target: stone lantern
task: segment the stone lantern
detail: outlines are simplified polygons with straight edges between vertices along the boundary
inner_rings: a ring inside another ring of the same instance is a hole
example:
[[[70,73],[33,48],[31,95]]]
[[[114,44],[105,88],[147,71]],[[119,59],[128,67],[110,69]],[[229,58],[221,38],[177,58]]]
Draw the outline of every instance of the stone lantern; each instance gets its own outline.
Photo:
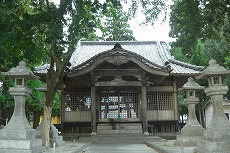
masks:
[[[228,86],[222,84],[222,76],[229,74],[230,74],[230,70],[226,70],[223,66],[219,66],[216,61],[217,60],[212,59],[209,61],[209,65],[198,78],[207,78],[208,80],[208,87],[204,90],[207,96],[210,96],[213,107],[213,115],[210,124],[204,132],[204,134],[202,140],[198,142],[197,147],[195,150],[198,153],[229,153],[230,147],[230,123],[227,118],[224,112],[223,105],[223,95],[227,94],[228,88]]]
[[[54,142],[55,144],[55,146],[58,147],[64,145],[63,137],[58,135],[58,130],[53,124],[51,119],[50,125],[51,129],[50,128],[51,144],[52,146]],[[42,121],[38,127],[36,129],[37,133],[37,137],[40,138],[41,138],[42,132],[42,127],[44,123],[43,120]],[[44,83],[41,87],[36,89],[36,90],[41,92],[45,94],[43,95],[47,94],[46,93],[47,91],[47,85],[45,84]],[[45,106],[46,99],[45,96],[43,97],[45,98],[41,99],[41,102],[40,102],[43,106],[44,108]]]
[[[0,131],[0,152],[10,153],[13,152],[24,152],[28,153],[33,152],[42,152],[42,143],[41,139],[37,139],[36,136],[36,132],[29,123],[26,117],[25,112],[25,103],[26,97],[30,96],[31,92],[31,91],[27,86],[27,81],[29,80],[36,79],[40,78],[36,76],[26,67],[26,63],[22,60],[17,67],[13,68],[9,71],[7,72],[3,72],[3,74],[7,77],[12,78],[16,81],[14,81],[14,86],[9,89],[10,93],[14,98],[15,105],[14,106],[14,111],[12,116],[9,122],[4,129]]]
[[[201,90],[205,88],[197,83],[193,81],[195,80],[193,78],[189,78],[187,83],[183,85],[184,86],[180,89],[178,90],[185,91],[186,93],[186,97],[184,100],[184,101],[188,108],[188,117],[186,125],[182,128],[181,133],[181,134],[177,136],[177,138],[175,142],[175,145],[179,146],[183,145],[184,146],[195,146],[197,145],[197,141],[200,140],[203,134],[203,128],[198,121],[196,115],[195,110],[195,106],[199,101],[198,97],[197,99],[196,96],[196,90]]]

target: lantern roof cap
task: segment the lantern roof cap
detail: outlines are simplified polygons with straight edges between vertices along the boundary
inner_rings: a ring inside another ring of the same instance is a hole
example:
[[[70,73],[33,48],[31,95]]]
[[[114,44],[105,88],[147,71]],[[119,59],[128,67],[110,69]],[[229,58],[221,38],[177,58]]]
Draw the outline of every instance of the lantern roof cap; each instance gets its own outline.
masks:
[[[230,74],[230,70],[225,69],[224,67],[219,65],[215,59],[211,59],[209,62],[209,66],[200,74],[202,75],[197,76],[197,79],[203,78],[207,78],[211,76],[220,76]]]
[[[2,72],[3,75],[11,78],[22,77],[23,77],[29,80],[36,79],[40,78],[39,77],[33,74],[33,73],[30,69],[26,67],[26,62],[24,61],[20,61],[18,66],[12,68],[7,72]]]
[[[38,91],[41,92],[46,92],[47,90],[47,84],[44,84],[40,87],[35,89]]]
[[[188,77],[188,82],[183,85],[179,90],[181,91],[186,90],[201,90],[205,88],[204,86],[200,86],[198,83],[197,84],[191,76],[189,79]]]

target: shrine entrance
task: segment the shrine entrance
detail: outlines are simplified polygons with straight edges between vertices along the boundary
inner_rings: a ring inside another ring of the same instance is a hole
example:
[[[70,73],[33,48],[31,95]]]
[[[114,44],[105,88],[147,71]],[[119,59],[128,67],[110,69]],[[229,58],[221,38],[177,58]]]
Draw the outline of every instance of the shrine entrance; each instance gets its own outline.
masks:
[[[139,110],[140,102],[139,97],[139,93],[137,92],[130,92],[119,90],[121,91],[103,91],[103,92],[99,94],[100,100],[100,115],[99,120],[102,121],[108,121],[109,118],[117,119],[121,121],[139,121],[140,112]]]

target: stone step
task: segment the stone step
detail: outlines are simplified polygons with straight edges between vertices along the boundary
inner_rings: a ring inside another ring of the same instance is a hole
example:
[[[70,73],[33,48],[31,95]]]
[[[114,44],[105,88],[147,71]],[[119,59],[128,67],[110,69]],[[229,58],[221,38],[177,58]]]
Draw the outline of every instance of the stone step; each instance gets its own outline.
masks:
[[[128,133],[133,134],[142,134],[143,130],[142,132],[142,127],[141,123],[120,123],[116,124],[116,129],[112,129],[112,126],[109,124],[98,124],[97,129],[97,133],[100,134],[128,134]]]
[[[100,134],[108,134],[106,133],[113,134],[138,134],[136,133],[141,134],[142,134],[142,130],[132,130],[122,129],[124,130],[117,129],[113,130],[111,129],[109,130],[98,130],[97,133]]]
[[[129,124],[131,123],[127,124],[128,123],[124,124],[116,124],[116,129],[137,129],[142,130],[142,126],[141,123],[137,123]],[[113,127],[109,124],[98,124],[97,129],[98,130],[108,130],[112,128]]]
[[[98,135],[97,138],[98,140],[94,142],[101,143],[114,143],[112,142],[117,143],[117,142],[122,143],[143,143],[147,141],[155,142],[159,142],[163,141],[160,137],[154,136],[139,136],[123,135],[116,136],[112,135],[107,135],[101,136],[103,135]]]

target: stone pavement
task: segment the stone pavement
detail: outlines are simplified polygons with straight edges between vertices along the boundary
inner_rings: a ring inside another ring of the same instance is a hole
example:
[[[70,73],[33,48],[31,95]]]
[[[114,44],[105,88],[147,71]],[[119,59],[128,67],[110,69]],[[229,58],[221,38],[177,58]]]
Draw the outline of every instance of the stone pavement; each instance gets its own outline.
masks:
[[[50,148],[49,150],[44,151],[44,153],[80,153],[84,152],[85,148],[86,148],[92,144],[92,142],[81,142],[75,141],[77,142],[69,141],[65,141],[65,145],[64,146],[56,147],[54,152],[54,148]]]
[[[193,151],[195,147],[182,147],[184,146],[179,147],[174,145],[175,140],[169,140],[165,142],[152,142],[146,141],[145,144],[150,147],[155,149],[156,150],[161,153],[193,153]]]
[[[144,144],[134,144],[118,142],[119,143],[95,143],[91,146],[90,146],[85,149],[85,153],[157,153],[157,151],[152,148],[151,148]]]
[[[109,153],[160,153],[193,153],[193,151],[195,147],[178,147],[174,145],[175,140],[165,140],[161,142],[157,141],[149,141],[148,137],[146,137],[146,141],[143,143],[136,143],[135,141],[128,143],[130,142],[120,141],[122,142],[106,141],[106,142],[98,140],[92,141],[88,141],[90,139],[84,139],[87,141],[82,140],[79,140],[74,143],[73,141],[65,141],[65,145],[60,147],[55,148],[55,152],[54,152],[53,148],[48,149],[50,150],[45,151],[45,153]]]

